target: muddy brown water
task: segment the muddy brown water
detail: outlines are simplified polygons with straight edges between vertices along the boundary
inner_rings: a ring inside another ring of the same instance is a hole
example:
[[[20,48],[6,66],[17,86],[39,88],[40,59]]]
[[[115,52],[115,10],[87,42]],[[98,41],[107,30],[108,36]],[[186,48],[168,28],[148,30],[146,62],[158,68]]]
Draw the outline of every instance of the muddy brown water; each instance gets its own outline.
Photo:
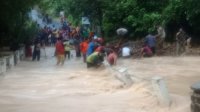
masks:
[[[156,97],[149,81],[143,81],[135,82],[133,86],[129,88],[123,88],[121,82],[116,79],[111,71],[103,67],[96,69],[87,69],[85,64],[81,60],[74,57],[70,60],[66,60],[64,66],[55,66],[56,60],[53,56],[54,48],[47,48],[46,50],[48,58],[42,58],[40,62],[33,62],[27,59],[19,64],[13,69],[9,71],[5,74],[0,76],[0,112],[190,112],[190,96],[191,92],[190,87],[193,83],[200,80],[200,57],[158,57],[139,59],[120,59],[116,68],[119,67],[127,67],[130,73],[145,78],[149,79],[154,76],[158,75],[164,77],[167,83],[171,98],[173,102],[170,107],[163,107],[159,106],[157,97]]]

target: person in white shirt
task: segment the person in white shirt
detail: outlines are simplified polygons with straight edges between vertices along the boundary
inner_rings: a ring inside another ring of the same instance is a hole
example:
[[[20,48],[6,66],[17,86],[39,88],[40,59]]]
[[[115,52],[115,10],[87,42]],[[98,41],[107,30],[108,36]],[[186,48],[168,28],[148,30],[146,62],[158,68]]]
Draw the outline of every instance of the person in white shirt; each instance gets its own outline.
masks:
[[[122,57],[130,57],[131,53],[131,49],[128,47],[126,46],[122,48]]]
[[[158,42],[157,47],[159,48],[163,48],[164,43],[166,35],[164,28],[160,26],[157,26],[157,30],[158,34],[156,36],[158,41],[157,44]]]

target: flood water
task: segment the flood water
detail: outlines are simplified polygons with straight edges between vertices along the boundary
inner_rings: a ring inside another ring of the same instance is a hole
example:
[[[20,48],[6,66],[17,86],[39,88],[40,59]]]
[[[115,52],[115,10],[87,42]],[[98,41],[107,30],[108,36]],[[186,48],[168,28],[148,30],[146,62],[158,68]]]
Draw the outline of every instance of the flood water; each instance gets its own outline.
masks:
[[[123,87],[122,83],[114,77],[114,73],[105,67],[94,69],[87,69],[85,64],[81,60],[74,57],[70,60],[66,60],[64,66],[56,66],[56,58],[53,56],[54,52],[54,48],[46,48],[47,56],[46,58],[43,56],[40,62],[33,62],[27,59],[18,64],[16,67],[0,76],[0,112],[190,112],[190,96],[191,92],[190,87],[193,83],[200,80],[200,57],[157,57],[142,59],[120,59],[116,68],[121,66],[128,68],[130,74],[147,79],[150,79],[154,76],[161,76],[165,78],[172,102],[171,107],[164,107],[159,105],[158,100],[153,89],[152,90],[151,82],[147,80],[141,80],[134,83],[132,87]]]

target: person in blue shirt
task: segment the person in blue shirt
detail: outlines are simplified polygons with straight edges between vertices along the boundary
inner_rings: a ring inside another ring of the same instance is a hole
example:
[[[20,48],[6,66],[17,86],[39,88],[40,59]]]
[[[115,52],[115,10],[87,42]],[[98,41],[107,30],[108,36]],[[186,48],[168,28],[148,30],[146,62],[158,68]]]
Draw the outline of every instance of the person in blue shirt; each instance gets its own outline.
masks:
[[[96,46],[97,46],[95,40],[93,40],[89,43],[87,51],[87,56],[91,55],[95,50]]]
[[[157,53],[156,52],[156,37],[151,34],[148,34],[145,38],[145,44],[148,45],[151,49],[153,54]]]

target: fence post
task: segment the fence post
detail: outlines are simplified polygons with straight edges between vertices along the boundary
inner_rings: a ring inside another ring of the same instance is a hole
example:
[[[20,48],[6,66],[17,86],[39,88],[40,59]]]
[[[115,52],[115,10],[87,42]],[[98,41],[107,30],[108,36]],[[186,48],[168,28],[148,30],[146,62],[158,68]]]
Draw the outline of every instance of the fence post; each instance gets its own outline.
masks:
[[[21,47],[19,51],[20,55],[20,60],[23,60],[25,57],[25,48],[23,47]]]
[[[10,54],[12,55],[9,55],[10,61],[10,68],[13,68],[15,64],[14,63],[14,54]]]
[[[200,82],[198,82],[194,84],[191,86],[191,88],[193,91],[193,93],[191,97],[192,102],[191,105],[191,112],[200,112]]]
[[[15,65],[19,63],[20,61],[20,55],[19,50],[16,50],[14,53],[14,59]]]
[[[126,68],[119,68],[118,70],[118,74],[116,74],[116,77],[121,81],[127,86],[131,86],[133,84],[133,80],[132,80],[130,75],[129,75],[127,71],[129,70]]]
[[[1,64],[2,73],[5,73],[7,69],[7,63],[5,62],[7,62],[5,57],[2,57],[0,58]]]
[[[166,84],[163,78],[161,77],[155,76],[157,77],[153,77],[152,80],[152,84],[156,94],[159,100],[159,104],[162,106],[170,106],[171,102],[171,101],[167,88]]]

